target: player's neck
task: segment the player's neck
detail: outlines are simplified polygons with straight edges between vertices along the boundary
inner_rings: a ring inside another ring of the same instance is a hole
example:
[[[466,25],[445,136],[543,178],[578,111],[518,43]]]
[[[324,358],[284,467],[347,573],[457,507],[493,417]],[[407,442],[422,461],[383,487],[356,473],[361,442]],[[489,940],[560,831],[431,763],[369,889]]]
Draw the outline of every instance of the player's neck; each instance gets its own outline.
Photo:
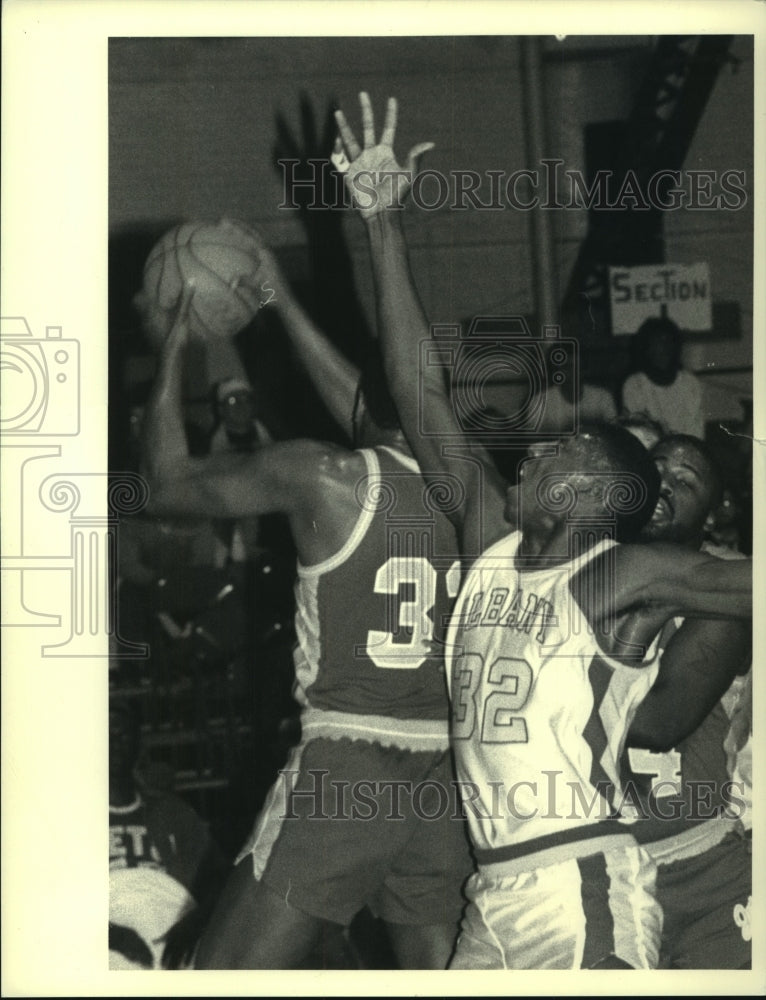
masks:
[[[557,525],[547,529],[531,528],[522,528],[522,536],[518,550],[520,568],[534,569],[533,568],[560,564],[568,561],[571,557],[569,533],[566,526]]]

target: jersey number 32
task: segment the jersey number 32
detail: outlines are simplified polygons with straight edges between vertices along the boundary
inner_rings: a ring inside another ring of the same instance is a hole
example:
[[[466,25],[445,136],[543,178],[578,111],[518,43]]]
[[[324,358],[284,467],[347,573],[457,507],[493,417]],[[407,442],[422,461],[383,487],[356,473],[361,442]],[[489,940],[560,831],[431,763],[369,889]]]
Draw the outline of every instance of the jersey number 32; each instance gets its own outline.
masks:
[[[365,652],[377,667],[388,669],[416,669],[424,663],[427,657],[434,654],[433,643],[434,624],[431,612],[435,603],[438,577],[437,571],[429,561],[422,557],[390,557],[377,571],[374,586],[375,593],[390,595],[398,601],[390,601],[391,631],[368,630]],[[449,569],[446,579],[449,598],[455,598],[459,583],[458,562]]]

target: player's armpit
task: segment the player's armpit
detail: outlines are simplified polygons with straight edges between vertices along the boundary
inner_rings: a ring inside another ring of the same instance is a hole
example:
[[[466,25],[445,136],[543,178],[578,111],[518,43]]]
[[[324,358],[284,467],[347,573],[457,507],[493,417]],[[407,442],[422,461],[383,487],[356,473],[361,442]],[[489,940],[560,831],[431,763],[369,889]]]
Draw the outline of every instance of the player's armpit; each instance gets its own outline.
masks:
[[[624,545],[619,547],[617,555],[615,601],[619,610],[626,610],[632,607],[659,608],[667,611],[668,616],[700,616],[710,618],[748,618],[752,616],[752,559],[723,560],[676,545],[654,543],[645,545]]]

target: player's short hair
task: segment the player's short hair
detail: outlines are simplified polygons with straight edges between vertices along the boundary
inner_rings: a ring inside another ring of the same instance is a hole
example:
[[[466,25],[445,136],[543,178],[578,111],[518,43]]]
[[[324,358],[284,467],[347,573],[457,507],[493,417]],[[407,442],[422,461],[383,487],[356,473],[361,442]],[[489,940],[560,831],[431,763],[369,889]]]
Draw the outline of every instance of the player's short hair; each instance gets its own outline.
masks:
[[[366,345],[362,361],[360,378],[357,389],[357,395],[363,397],[366,409],[370,417],[377,427],[383,430],[396,430],[400,428],[400,422],[397,410],[389,391],[385,376],[382,355],[378,341],[373,340]]]
[[[600,483],[612,473],[618,478],[618,474],[626,472],[638,477],[643,482],[644,490],[636,490],[633,503],[618,506],[613,512],[616,519],[616,540],[624,543],[636,540],[642,528],[649,520],[657,503],[661,479],[657,468],[649,452],[637,438],[625,428],[614,423],[598,420],[582,421],[571,453],[582,462],[582,470],[576,470],[570,460],[568,464],[572,472],[598,477]]]
[[[655,449],[665,446],[681,446],[686,449],[691,449],[702,459],[704,466],[705,480],[711,492],[710,507],[711,511],[717,510],[723,500],[723,480],[720,470],[711,450],[703,439],[687,434],[667,434],[650,450],[650,456],[654,459]]]

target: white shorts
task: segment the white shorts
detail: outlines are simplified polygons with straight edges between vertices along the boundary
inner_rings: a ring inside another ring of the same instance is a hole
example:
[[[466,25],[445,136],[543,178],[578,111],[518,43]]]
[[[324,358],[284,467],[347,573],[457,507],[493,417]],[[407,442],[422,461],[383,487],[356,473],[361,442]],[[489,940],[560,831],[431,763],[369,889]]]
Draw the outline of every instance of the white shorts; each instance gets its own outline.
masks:
[[[654,862],[641,847],[629,846],[565,860],[526,872],[509,873],[503,863],[484,865],[469,880],[467,891],[469,902],[450,969],[588,969],[612,955],[636,969],[657,968],[663,913],[653,895],[656,871]]]

